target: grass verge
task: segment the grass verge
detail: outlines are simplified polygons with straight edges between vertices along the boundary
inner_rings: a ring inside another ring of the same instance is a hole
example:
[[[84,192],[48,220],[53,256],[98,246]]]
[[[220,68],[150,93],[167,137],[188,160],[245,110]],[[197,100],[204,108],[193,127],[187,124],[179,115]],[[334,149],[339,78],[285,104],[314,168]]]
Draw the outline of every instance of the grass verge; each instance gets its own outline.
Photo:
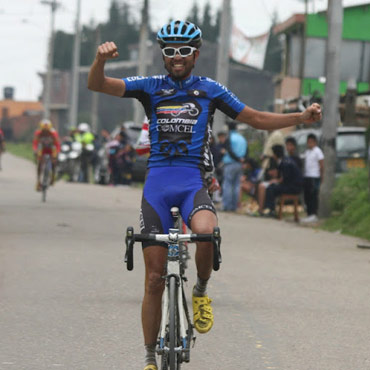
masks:
[[[331,231],[340,231],[341,233],[370,240],[370,197],[368,187],[368,169],[356,169],[344,174],[339,178],[331,196],[332,211],[332,216],[323,223],[322,228]]]
[[[32,143],[24,142],[17,142],[19,143],[11,142],[7,142],[6,145],[6,150],[10,153],[19,157],[21,157],[27,159],[31,161],[34,161],[34,157],[32,147]]]

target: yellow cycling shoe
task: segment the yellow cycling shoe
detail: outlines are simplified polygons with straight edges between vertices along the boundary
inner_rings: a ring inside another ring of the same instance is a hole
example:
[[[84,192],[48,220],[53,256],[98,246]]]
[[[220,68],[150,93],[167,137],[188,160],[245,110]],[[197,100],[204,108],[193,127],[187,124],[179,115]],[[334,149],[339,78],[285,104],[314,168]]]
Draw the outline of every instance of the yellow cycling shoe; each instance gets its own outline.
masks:
[[[212,328],[214,320],[211,304],[212,300],[206,295],[201,297],[197,297],[193,295],[192,299],[193,309],[193,314],[194,326],[197,331],[202,334],[208,332]]]
[[[158,370],[157,366],[155,365],[148,365],[143,369],[146,370]]]

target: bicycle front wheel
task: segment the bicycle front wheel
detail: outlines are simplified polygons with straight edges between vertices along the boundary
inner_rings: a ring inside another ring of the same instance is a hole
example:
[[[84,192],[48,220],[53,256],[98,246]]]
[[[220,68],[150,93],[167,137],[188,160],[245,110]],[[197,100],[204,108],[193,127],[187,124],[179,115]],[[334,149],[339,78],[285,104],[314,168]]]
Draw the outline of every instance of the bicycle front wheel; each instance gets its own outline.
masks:
[[[178,298],[177,292],[178,288],[176,278],[172,276],[169,281],[169,370],[180,370],[180,365],[181,353],[175,350],[180,345],[179,337],[179,322],[178,317],[177,296]]]

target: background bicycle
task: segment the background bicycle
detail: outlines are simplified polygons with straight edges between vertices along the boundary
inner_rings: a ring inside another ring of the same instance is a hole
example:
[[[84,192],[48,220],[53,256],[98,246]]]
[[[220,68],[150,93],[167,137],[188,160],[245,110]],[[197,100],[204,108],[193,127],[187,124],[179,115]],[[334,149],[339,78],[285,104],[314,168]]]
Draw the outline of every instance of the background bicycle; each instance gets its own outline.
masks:
[[[42,201],[46,203],[46,200],[47,190],[50,185],[52,173],[52,162],[51,157],[49,154],[45,154],[44,156],[43,154],[41,161],[42,161],[41,170],[41,185]]]

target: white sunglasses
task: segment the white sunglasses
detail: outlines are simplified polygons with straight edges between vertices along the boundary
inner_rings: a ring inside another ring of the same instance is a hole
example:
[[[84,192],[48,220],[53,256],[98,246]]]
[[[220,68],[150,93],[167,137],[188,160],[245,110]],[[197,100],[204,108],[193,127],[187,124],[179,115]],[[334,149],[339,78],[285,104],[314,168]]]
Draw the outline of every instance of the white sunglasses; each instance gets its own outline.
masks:
[[[186,57],[191,55],[197,48],[189,46],[183,46],[178,48],[172,47],[166,47],[162,49],[162,51],[163,55],[170,58],[174,58],[177,53],[182,57]]]

